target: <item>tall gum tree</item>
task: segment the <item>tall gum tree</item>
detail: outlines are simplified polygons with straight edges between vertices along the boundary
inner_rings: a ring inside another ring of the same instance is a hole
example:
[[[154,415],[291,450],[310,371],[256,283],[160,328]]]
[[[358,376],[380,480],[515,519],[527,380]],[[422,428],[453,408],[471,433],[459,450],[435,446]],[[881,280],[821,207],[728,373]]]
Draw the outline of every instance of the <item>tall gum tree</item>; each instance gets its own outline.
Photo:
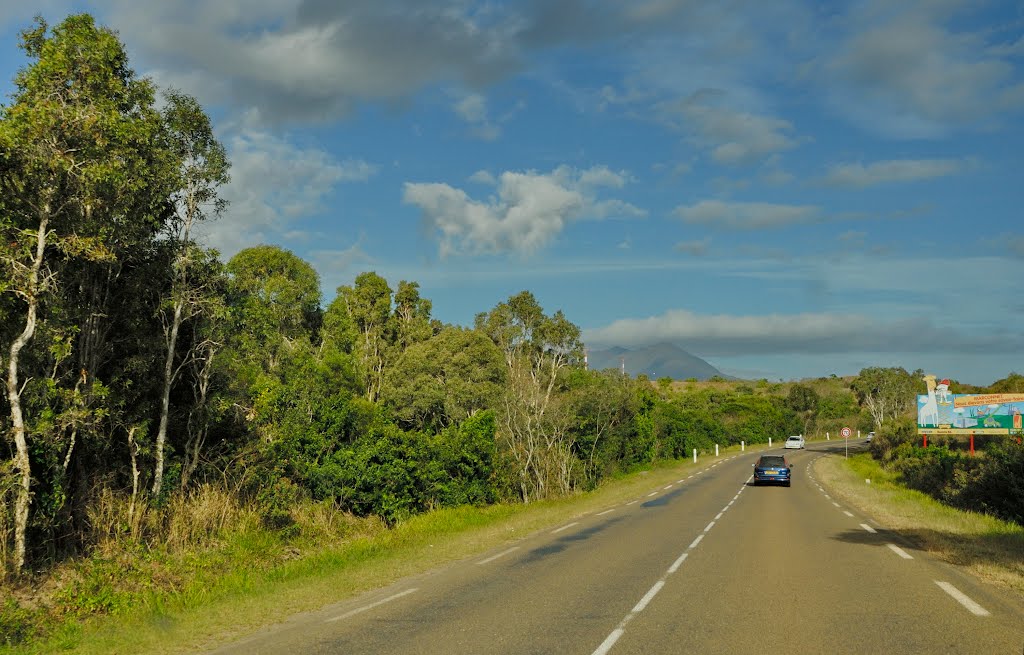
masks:
[[[177,164],[175,190],[171,199],[174,210],[167,225],[168,236],[174,250],[171,291],[167,309],[163,314],[166,349],[163,373],[160,413],[154,451],[153,496],[159,496],[162,490],[171,390],[179,373],[188,361],[176,366],[178,338],[182,323],[198,315],[206,305],[201,284],[194,283],[191,273],[194,258],[202,256],[192,240],[192,229],[196,224],[222,212],[227,203],[218,194],[219,188],[228,182],[229,164],[224,147],[216,140],[209,118],[193,98],[173,91],[166,94],[167,105],[164,111],[165,135],[169,151],[173,153]],[[205,351],[212,357],[212,351],[207,347]]]
[[[20,46],[32,62],[17,74],[13,102],[0,110],[0,186],[4,196],[0,226],[5,283],[3,290],[19,299],[12,317],[23,326],[8,345],[5,387],[14,450],[13,467],[20,479],[14,504],[13,568],[18,572],[26,565],[26,539],[32,495],[31,440],[22,401],[21,357],[36,333],[42,308],[60,284],[60,268],[74,262],[110,262],[115,252],[107,245],[116,238],[117,218],[131,213],[144,189],[139,172],[152,164],[151,149],[160,124],[159,114],[153,110],[153,87],[148,81],[136,79],[121,43],[112,31],[97,27],[88,15],[71,16],[50,32],[42,18],[22,33]]]

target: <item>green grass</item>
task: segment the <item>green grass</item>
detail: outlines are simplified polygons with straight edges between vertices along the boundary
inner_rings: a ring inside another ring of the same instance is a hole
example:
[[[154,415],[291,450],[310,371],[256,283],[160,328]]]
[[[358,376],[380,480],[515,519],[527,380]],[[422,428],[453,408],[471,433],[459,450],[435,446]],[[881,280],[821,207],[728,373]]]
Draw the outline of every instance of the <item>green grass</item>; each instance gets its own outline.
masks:
[[[899,483],[897,474],[884,469],[867,454],[857,454],[847,459],[832,457],[818,459],[814,464],[817,477],[845,502],[877,520],[882,526],[896,531],[937,558],[961,567],[979,578],[1024,594],[1024,527],[986,515],[960,510],[944,505],[924,493],[906,488]]]
[[[633,499],[678,478],[681,471],[702,468],[715,460],[713,456],[703,455],[696,466],[690,461],[660,463],[651,469],[615,478],[596,490],[563,499],[531,503],[443,509],[416,516],[389,530],[375,522],[358,523],[344,539],[295,540],[274,532],[250,528],[228,535],[218,548],[176,556],[151,552],[117,552],[77,563],[78,571],[56,595],[68,594],[64,602],[76,608],[57,619],[40,616],[17,616],[0,606],[0,629],[5,627],[4,618],[9,615],[16,627],[34,621],[45,630],[46,638],[14,646],[0,646],[1,655],[29,655],[58,652],[73,654],[181,653],[209,650],[299,612],[311,611],[398,580],[483,553],[547,527]],[[112,571],[128,567],[128,579],[118,578]],[[740,448],[722,448],[721,457]]]

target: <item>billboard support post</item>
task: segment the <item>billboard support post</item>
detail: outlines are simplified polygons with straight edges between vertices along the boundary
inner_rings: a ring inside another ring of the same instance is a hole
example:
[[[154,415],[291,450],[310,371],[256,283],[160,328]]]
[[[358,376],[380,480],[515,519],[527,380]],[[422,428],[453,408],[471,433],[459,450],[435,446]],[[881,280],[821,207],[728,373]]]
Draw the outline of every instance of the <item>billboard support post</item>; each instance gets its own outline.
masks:
[[[974,433],[972,433],[971,432],[969,442],[970,440],[969,451],[972,458],[975,454],[975,450]]]

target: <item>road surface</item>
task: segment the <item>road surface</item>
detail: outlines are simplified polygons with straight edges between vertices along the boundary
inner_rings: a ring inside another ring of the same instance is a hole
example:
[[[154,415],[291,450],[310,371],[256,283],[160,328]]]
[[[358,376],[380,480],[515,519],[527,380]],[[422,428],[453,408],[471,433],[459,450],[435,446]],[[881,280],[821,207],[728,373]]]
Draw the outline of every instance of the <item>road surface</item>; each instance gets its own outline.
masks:
[[[215,652],[221,655],[257,655],[265,653],[385,654],[611,654],[788,652],[793,653],[944,653],[1024,653],[1024,602],[1014,595],[983,584],[932,558],[829,496],[813,477],[812,460],[826,455],[827,445],[813,443],[806,451],[785,451],[795,467],[792,487],[751,487],[750,475],[757,453],[724,456],[707,467],[618,506],[608,507],[478,556],[270,627]]]

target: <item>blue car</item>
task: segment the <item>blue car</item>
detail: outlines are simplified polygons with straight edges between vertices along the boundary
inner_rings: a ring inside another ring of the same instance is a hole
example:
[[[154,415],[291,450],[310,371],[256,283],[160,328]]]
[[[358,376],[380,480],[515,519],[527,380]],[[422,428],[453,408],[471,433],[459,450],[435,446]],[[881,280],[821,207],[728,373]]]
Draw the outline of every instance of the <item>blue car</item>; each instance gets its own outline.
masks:
[[[757,461],[754,466],[753,482],[755,486],[762,484],[780,484],[784,486],[789,487],[791,483],[791,466],[784,456],[774,455],[762,455]]]

